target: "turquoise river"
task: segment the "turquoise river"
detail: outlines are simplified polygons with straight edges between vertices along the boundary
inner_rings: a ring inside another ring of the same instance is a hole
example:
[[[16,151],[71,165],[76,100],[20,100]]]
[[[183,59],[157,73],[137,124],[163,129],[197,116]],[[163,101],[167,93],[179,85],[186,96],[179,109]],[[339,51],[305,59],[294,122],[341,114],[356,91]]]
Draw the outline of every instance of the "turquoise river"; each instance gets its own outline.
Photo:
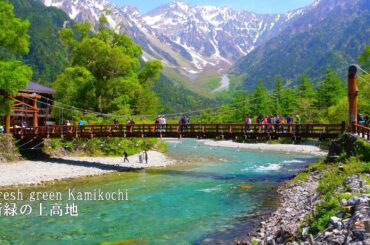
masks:
[[[44,215],[39,215],[40,200],[32,202],[25,200],[16,202],[17,207],[24,205],[31,205],[32,213],[28,215],[0,216],[0,244],[110,244],[232,244],[235,240],[244,238],[261,215],[270,211],[277,203],[276,187],[283,181],[290,178],[298,171],[318,159],[313,156],[294,154],[245,150],[208,146],[201,141],[191,140],[168,140],[168,155],[178,160],[176,165],[159,169],[124,172],[98,177],[90,177],[85,181],[66,181],[45,187],[34,187],[24,191],[63,192],[63,201],[43,201]],[[50,216],[49,210],[57,210],[70,203],[67,193],[69,188],[75,188],[79,191],[92,191],[96,189],[107,192],[127,189],[128,201],[74,201],[78,208],[78,217],[64,214]],[[0,207],[5,208],[4,200]]]

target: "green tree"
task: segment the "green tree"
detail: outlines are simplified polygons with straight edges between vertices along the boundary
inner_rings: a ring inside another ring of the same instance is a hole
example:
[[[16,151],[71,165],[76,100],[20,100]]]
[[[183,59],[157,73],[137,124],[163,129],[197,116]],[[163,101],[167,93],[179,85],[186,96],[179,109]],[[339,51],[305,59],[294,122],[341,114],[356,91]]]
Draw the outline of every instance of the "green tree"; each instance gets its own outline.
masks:
[[[363,69],[368,70],[370,70],[370,45],[367,45],[365,48],[364,53],[359,56],[358,59],[359,62]]]
[[[142,52],[141,47],[135,44],[128,36],[115,33],[110,30],[106,27],[107,20],[105,16],[101,16],[97,33],[92,34],[91,25],[87,23],[78,24],[75,26],[79,33],[80,38],[76,38],[72,29],[68,28],[62,30],[60,36],[64,44],[68,46],[72,57],[71,67],[67,68],[56,80],[53,85],[56,90],[56,99],[67,104],[72,104],[77,107],[105,113],[130,114],[137,114],[156,113],[159,109],[159,99],[151,90],[152,83],[148,82],[154,79],[158,79],[162,65],[159,61],[151,61],[140,65],[140,59]],[[70,93],[67,97],[65,94],[66,86]]]
[[[32,76],[32,70],[27,66],[22,64],[22,62],[15,59],[18,54],[26,54],[29,50],[28,46],[29,36],[27,33],[29,27],[29,23],[27,21],[23,21],[15,17],[13,6],[6,1],[0,1],[0,75],[0,87],[3,94],[7,94],[15,96],[19,89],[27,87],[28,82]],[[0,96],[2,105],[0,113],[8,115],[10,112],[10,107],[11,103],[5,96]]]
[[[315,89],[314,91],[313,84],[309,78],[306,74],[303,74],[297,87],[297,95],[302,98],[307,98],[314,99],[316,96]]]
[[[310,122],[311,122],[315,119],[318,112],[314,107],[314,106],[317,101],[316,91],[314,90],[313,83],[312,83],[307,75],[303,74],[299,83],[296,89],[297,101],[297,105],[295,113],[299,113],[303,121]]]
[[[317,93],[317,103],[318,107],[322,110],[324,110],[331,106],[336,104],[343,95],[345,95],[345,89],[344,82],[339,78],[337,74],[333,73],[332,69],[328,69],[326,76],[318,88]]]
[[[282,99],[284,86],[283,85],[283,79],[279,77],[275,79],[275,88],[273,91],[273,100],[272,105],[273,103],[273,109],[274,113],[280,114],[283,112],[282,107]]]
[[[252,108],[253,113],[255,116],[261,113],[265,115],[271,112],[270,107],[271,109],[271,101],[266,87],[262,81],[259,81],[257,87],[254,92],[252,96],[252,100],[249,103],[254,106]]]
[[[298,103],[297,99],[296,92],[293,88],[287,88],[289,89],[285,89],[281,94],[281,100],[282,114],[287,115],[291,115],[296,112],[296,108],[298,107]]]
[[[140,83],[146,83],[148,80],[153,79],[158,80],[160,77],[160,72],[163,68],[162,64],[161,62],[157,60],[152,60],[154,61],[149,61],[145,63],[143,68],[140,71],[138,75],[139,75],[139,79]]]
[[[370,96],[369,98],[370,90],[370,75],[366,74],[361,75],[363,76],[359,76],[357,80],[359,92],[358,90],[358,109],[360,113],[369,112],[370,112]],[[362,55],[360,55],[358,59],[363,69],[367,70],[369,74],[370,70],[370,45],[367,45]]]

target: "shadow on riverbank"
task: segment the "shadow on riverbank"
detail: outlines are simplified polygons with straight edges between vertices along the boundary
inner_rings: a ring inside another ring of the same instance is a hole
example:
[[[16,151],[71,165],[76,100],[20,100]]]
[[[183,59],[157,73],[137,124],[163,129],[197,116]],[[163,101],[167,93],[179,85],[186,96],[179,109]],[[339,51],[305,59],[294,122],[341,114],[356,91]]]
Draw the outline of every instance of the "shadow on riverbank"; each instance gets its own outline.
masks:
[[[145,168],[140,168],[126,167],[115,165],[105,164],[97,162],[91,162],[74,160],[70,159],[52,158],[47,158],[42,160],[45,161],[56,164],[64,164],[74,166],[85,167],[90,168],[94,168],[106,171],[126,172],[131,171],[135,171],[142,170]]]

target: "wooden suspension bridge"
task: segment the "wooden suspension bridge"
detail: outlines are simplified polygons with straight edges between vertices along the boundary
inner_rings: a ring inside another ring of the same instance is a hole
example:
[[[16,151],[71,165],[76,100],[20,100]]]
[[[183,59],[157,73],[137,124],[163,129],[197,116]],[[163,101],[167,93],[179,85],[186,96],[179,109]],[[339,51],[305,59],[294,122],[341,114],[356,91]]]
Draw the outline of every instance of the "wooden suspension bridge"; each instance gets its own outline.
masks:
[[[197,138],[202,139],[206,138],[229,139],[271,139],[284,137],[296,139],[307,138],[330,139],[338,138],[346,129],[346,125],[344,122],[341,124],[289,124],[269,125],[253,124],[249,125],[228,123],[229,124],[187,124],[183,125],[173,124],[160,125],[156,124],[115,125],[87,125],[81,126],[77,125],[69,126],[60,125],[54,126],[46,126],[23,129],[21,128],[13,128],[13,133],[14,137],[23,139],[42,138],[67,138],[65,139],[80,138],[109,137],[139,137],[146,138],[150,137],[161,138]]]
[[[34,125],[26,128],[13,125],[11,128],[10,121],[10,115],[6,116],[6,133],[12,133],[15,138],[20,139],[36,139],[40,140],[48,138],[67,138],[65,139],[80,138],[109,137],[134,137],[197,138],[240,139],[261,139],[292,138],[299,141],[302,138],[333,139],[337,138],[346,131],[351,131],[357,135],[370,141],[370,128],[358,124],[357,119],[357,87],[356,80],[357,66],[353,65],[349,67],[348,76],[349,119],[348,127],[345,122],[334,124],[289,124],[269,125],[253,124],[249,125],[232,123],[192,124],[181,125],[177,124],[168,124],[164,125],[152,124],[118,125],[61,125],[39,126],[37,117],[39,110],[35,102],[30,106],[32,109]],[[28,96],[21,94],[22,98]],[[37,99],[37,95],[31,95]],[[22,108],[17,110],[22,112]],[[15,99],[10,96],[9,99]]]

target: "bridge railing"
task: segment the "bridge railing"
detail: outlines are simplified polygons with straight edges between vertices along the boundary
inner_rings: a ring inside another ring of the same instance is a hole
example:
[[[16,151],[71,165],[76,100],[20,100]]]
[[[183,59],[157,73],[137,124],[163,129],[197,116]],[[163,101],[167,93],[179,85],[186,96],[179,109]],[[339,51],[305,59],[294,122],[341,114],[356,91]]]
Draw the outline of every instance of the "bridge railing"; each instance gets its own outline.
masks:
[[[370,128],[368,127],[366,127],[362,125],[357,124],[353,124],[353,133],[354,133],[363,138],[369,141],[370,141]]]
[[[82,126],[76,125],[57,125],[34,127],[27,128],[13,127],[13,133],[15,137],[38,137],[42,138],[85,137],[105,137],[109,136],[126,137],[174,137],[178,136],[191,137],[204,137],[202,136],[214,137],[226,135],[229,136],[233,135],[237,136],[242,135],[268,135],[270,134],[286,136],[319,137],[322,135],[338,135],[345,131],[345,124],[285,124],[271,125],[253,124],[249,125],[233,123],[210,123],[204,124],[199,123],[195,124],[188,124],[184,125],[174,124],[158,125],[160,124],[111,125],[86,125]]]

